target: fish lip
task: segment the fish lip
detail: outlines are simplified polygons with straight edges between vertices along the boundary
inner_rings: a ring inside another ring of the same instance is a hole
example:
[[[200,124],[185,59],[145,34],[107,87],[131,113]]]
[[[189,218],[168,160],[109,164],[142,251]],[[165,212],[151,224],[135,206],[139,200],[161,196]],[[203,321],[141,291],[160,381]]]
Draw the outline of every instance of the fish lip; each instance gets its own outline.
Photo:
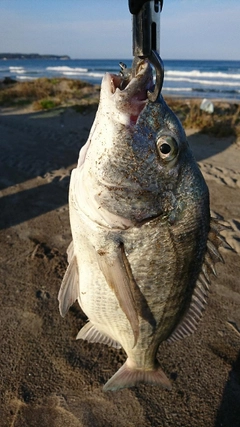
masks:
[[[131,77],[127,85],[123,88],[120,87],[123,81],[121,76],[109,73],[106,73],[102,82],[102,92],[103,96],[112,103],[118,111],[129,115],[131,124],[135,124],[141,111],[142,111],[148,100],[148,91],[152,89],[153,85],[153,78],[151,64],[146,60],[141,60],[138,65],[136,75],[135,77]]]

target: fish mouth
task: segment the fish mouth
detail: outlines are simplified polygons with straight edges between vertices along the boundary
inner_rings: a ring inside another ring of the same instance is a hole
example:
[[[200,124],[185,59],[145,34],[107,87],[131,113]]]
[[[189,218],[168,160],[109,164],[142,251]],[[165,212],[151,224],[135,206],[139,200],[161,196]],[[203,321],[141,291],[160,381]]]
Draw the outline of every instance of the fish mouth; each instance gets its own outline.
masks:
[[[127,92],[132,91],[136,91],[138,96],[140,100],[145,100],[147,97],[147,92],[153,84],[152,70],[150,64],[147,60],[143,59],[138,62],[135,73],[135,76],[132,75],[132,71],[130,68],[126,74],[123,73],[118,75],[110,74],[111,78],[111,91],[113,94],[118,90]]]
[[[131,123],[136,123],[139,115],[148,101],[148,91],[152,90],[153,86],[153,77],[151,65],[146,59],[140,60],[136,68],[135,76],[134,77],[130,71],[127,78],[125,78],[121,75],[106,73],[103,79],[102,90],[106,95],[109,100],[114,102],[114,106],[120,112],[129,115]]]

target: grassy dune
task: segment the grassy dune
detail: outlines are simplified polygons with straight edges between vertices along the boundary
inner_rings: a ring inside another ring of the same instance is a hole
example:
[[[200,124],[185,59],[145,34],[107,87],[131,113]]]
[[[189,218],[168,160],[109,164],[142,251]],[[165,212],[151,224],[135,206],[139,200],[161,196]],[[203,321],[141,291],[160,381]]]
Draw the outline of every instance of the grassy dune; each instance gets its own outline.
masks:
[[[5,81],[0,83],[0,107],[24,107],[28,106],[35,110],[45,110],[60,107],[71,107],[81,113],[96,109],[99,101],[100,85],[92,85],[84,81],[61,78],[47,79],[49,78],[41,78],[36,80],[28,82],[15,82],[10,79],[5,79]],[[236,137],[236,140],[240,138],[240,104],[232,102],[218,101],[214,101],[214,113],[210,114],[200,110],[200,106],[201,100],[195,99],[185,99],[167,98],[167,103],[179,117],[185,128],[193,128],[198,130],[218,137],[231,136]]]
[[[206,133],[215,136],[220,137],[233,136],[239,139],[240,137],[240,103],[231,103],[223,101],[214,101],[214,113],[210,114],[205,112],[200,109],[201,100],[194,99],[188,100],[181,99],[177,100],[171,98],[166,100],[171,109],[176,113],[182,122],[185,128],[190,128],[199,129],[202,133]]]
[[[0,84],[0,106],[5,107],[14,107],[31,106],[35,111],[55,108],[61,106],[76,106],[80,111],[90,108],[96,108],[98,104],[100,87],[96,85],[92,85],[86,82],[61,78],[47,79],[49,78],[41,78],[28,82],[15,82],[6,80]]]

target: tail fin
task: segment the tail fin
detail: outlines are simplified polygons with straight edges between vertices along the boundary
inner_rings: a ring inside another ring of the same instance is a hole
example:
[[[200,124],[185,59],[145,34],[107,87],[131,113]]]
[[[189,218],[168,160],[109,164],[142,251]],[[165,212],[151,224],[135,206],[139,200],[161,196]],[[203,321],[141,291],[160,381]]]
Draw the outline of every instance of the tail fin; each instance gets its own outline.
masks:
[[[159,385],[166,389],[171,389],[171,384],[170,382],[160,367],[156,367],[156,369],[152,370],[135,369],[129,366],[128,365],[128,359],[124,364],[110,379],[103,387],[103,391],[116,391],[123,388],[132,387],[137,385],[141,383],[147,383],[153,385]]]

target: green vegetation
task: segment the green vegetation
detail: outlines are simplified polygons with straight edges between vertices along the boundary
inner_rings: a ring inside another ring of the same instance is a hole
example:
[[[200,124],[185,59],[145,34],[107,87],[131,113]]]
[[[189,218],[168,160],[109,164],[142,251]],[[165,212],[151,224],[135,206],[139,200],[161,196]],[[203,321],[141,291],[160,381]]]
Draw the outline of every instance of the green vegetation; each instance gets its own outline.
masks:
[[[81,106],[81,110],[97,107],[99,100],[99,95],[100,87],[92,85],[86,82],[77,80],[71,80],[63,78],[54,78],[50,79],[46,78],[42,78],[27,82],[20,82],[22,83],[6,80],[8,81],[0,83],[0,106],[7,107],[15,107],[31,105],[34,110],[41,110],[55,108],[59,106]]]
[[[36,101],[35,105],[35,109],[36,109],[43,110],[41,109],[47,110],[55,108],[59,105],[59,103],[51,99],[43,99],[39,101]],[[40,107],[38,108],[37,109],[37,104]]]

